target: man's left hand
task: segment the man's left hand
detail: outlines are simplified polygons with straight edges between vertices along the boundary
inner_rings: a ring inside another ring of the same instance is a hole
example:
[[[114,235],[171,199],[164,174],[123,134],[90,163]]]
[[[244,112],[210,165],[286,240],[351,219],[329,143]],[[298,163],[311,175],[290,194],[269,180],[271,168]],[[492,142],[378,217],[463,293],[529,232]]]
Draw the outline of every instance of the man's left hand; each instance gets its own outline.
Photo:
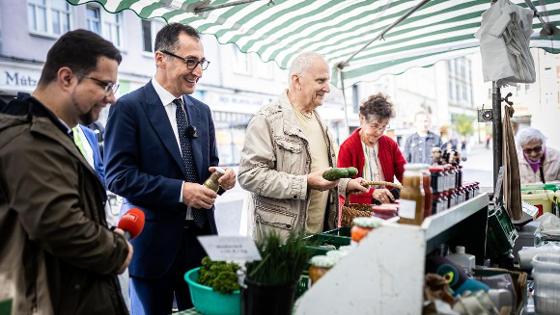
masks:
[[[358,178],[352,179],[349,181],[346,188],[346,192],[350,194],[357,193],[366,193],[369,189],[361,184],[365,182],[366,182],[363,178],[359,177]]]
[[[224,175],[221,176],[218,180],[219,186],[223,188],[225,190],[229,190],[235,187],[236,181],[236,175],[234,171],[232,169],[226,168],[225,171]],[[211,173],[212,171],[212,166],[210,169]]]

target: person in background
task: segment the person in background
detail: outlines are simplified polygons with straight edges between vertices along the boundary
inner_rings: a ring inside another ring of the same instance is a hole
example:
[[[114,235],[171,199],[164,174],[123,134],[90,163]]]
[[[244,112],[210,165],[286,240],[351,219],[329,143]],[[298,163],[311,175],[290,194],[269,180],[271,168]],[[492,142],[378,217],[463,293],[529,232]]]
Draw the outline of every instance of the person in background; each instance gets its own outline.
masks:
[[[390,120],[394,115],[393,105],[384,94],[379,93],[371,96],[361,104],[359,111],[360,127],[353,132],[341,145],[338,157],[338,167],[357,167],[359,176],[369,181],[384,181],[393,182],[395,177],[402,182],[403,173],[406,162],[396,142],[384,134]],[[388,203],[396,199],[389,189],[371,187],[367,193],[350,195],[350,202],[355,203],[372,204],[374,199],[382,203]]]
[[[364,193],[367,189],[361,185],[362,178],[330,181],[321,177],[324,171],[336,165],[336,148],[331,134],[316,110],[323,102],[329,90],[330,70],[324,58],[317,53],[307,52],[297,56],[292,63],[289,72],[289,87],[277,100],[259,110],[250,121],[247,128],[245,141],[241,156],[239,171],[239,182],[242,187],[250,192],[249,211],[254,214],[255,231],[252,235],[258,239],[265,233],[272,231],[285,238],[290,232],[303,233],[317,233],[327,229],[335,228],[338,211],[338,194],[356,191]]]
[[[0,272],[7,272],[13,283],[0,283],[5,288],[11,286],[16,291],[12,314],[120,314],[128,314],[116,276],[125,270],[131,260],[133,251],[120,229],[110,230],[105,219],[104,208],[106,197],[103,185],[73,141],[72,128],[79,123],[88,124],[98,119],[100,111],[108,104],[115,101],[117,70],[122,58],[119,51],[114,45],[93,32],[78,30],[63,34],[49,50],[37,87],[31,95],[21,95],[6,107],[7,113],[0,114],[0,229],[1,233],[0,252]]]
[[[559,151],[553,148],[546,146],[546,137],[538,129],[532,128],[526,128],[519,131],[517,136],[519,168],[521,183],[523,184],[530,183],[555,181],[560,180],[560,155]]]
[[[180,310],[190,309],[192,305],[189,288],[183,278],[185,272],[200,265],[202,259],[206,254],[197,239],[198,236],[216,234],[217,230],[214,218],[214,204],[218,194],[202,184],[219,163],[214,126],[209,106],[191,96],[209,63],[206,59],[199,33],[192,27],[177,23],[172,23],[163,27],[156,35],[154,58],[156,69],[155,76],[144,86],[120,98],[115,106],[111,106],[105,133],[105,166],[106,180],[109,190],[125,199],[121,213],[130,207],[140,207],[145,211],[146,221],[143,232],[132,241],[136,252],[129,269],[132,314],[171,314],[174,297]],[[220,189],[218,195],[234,187],[236,180],[235,172],[228,168],[224,175],[219,178]]]
[[[415,114],[415,122],[416,132],[407,138],[404,149],[404,155],[406,160],[410,163],[416,163],[431,164],[432,160],[431,154],[433,146],[441,147],[442,143],[440,137],[429,130],[431,123],[430,116],[425,111],[420,111]]]

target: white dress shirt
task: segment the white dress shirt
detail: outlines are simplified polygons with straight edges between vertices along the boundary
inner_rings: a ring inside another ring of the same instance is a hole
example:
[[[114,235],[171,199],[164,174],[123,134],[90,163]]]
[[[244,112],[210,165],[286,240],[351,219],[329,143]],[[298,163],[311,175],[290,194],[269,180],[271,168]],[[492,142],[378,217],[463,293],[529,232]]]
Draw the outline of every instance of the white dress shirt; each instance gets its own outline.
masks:
[[[176,97],[160,85],[153,76],[151,82],[160,100],[164,107],[171,126],[173,131],[180,154],[182,155],[178,130],[176,115],[177,106],[173,102],[176,98]],[[188,207],[187,211],[186,220],[193,220],[192,211],[190,207]],[[183,202],[183,187],[185,183],[184,181],[181,189],[179,198],[179,202]]]

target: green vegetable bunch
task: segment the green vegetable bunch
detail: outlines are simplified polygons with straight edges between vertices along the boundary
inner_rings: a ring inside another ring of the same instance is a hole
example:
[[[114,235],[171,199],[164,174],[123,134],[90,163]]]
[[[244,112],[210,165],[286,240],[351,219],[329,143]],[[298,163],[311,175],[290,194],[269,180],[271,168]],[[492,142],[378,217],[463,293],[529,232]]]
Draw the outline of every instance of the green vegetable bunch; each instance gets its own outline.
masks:
[[[234,263],[230,263],[219,261],[212,261],[207,257],[202,258],[202,265],[199,272],[199,283],[210,287],[215,291],[225,294],[229,294],[240,289],[237,275],[238,265]]]
[[[310,257],[305,245],[306,243],[302,236],[296,233],[291,233],[286,241],[273,231],[264,234],[257,246],[263,260],[252,262],[247,264],[247,278],[258,283],[275,285],[282,284],[293,283],[298,280]]]

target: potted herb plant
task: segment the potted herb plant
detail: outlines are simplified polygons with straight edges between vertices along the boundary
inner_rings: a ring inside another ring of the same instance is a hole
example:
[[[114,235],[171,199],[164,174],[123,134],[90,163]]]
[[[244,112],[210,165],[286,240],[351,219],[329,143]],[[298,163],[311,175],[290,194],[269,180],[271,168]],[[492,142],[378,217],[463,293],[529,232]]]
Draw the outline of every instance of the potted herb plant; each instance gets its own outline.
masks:
[[[272,232],[264,235],[257,244],[262,260],[249,263],[246,266],[245,288],[242,288],[242,312],[246,315],[283,315],[291,314],[298,280],[309,259],[309,254],[305,247],[305,242],[300,234],[290,234],[287,240],[283,241],[278,234]]]
[[[202,266],[191,270],[186,273],[184,277],[188,284],[193,304],[198,312],[207,315],[240,315],[240,295],[237,271],[239,268],[238,264],[218,261],[212,261],[206,256],[202,261]]]

